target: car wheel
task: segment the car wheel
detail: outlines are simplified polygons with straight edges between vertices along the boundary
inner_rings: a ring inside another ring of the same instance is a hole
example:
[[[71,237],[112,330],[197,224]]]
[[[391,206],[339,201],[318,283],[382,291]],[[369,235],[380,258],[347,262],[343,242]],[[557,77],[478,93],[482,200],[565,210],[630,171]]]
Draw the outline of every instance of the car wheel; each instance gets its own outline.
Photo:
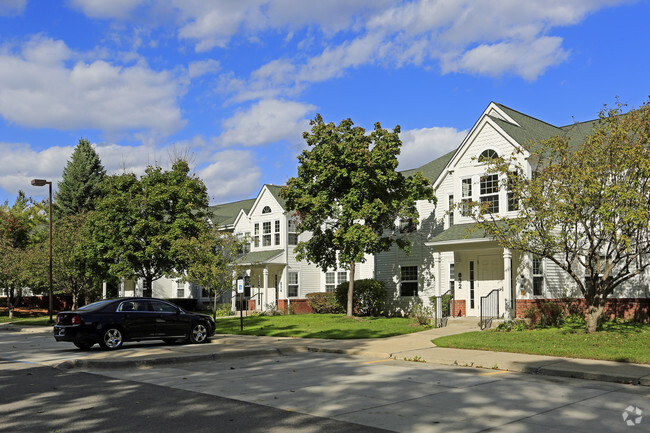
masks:
[[[74,345],[78,348],[82,350],[88,350],[95,344],[93,343],[89,343],[73,342]]]
[[[198,344],[206,342],[208,337],[208,330],[204,323],[200,322],[194,324],[190,330],[189,339],[190,343]]]
[[[113,327],[109,327],[103,332],[102,337],[100,341],[100,346],[104,349],[109,350],[113,350],[121,348],[123,343],[123,336],[122,332],[119,328]]]

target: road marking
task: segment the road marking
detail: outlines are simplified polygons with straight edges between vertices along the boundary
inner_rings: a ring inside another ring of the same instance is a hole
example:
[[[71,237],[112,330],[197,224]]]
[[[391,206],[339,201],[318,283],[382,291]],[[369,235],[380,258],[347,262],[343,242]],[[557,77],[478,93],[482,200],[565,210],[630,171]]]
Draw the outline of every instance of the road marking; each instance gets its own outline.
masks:
[[[366,364],[382,362],[392,361],[395,359],[389,358],[388,359],[384,359],[372,361],[363,362],[362,364]]]
[[[478,375],[480,376],[484,376],[500,374],[508,373],[511,371],[505,370],[501,371],[496,371],[488,373],[484,373]]]

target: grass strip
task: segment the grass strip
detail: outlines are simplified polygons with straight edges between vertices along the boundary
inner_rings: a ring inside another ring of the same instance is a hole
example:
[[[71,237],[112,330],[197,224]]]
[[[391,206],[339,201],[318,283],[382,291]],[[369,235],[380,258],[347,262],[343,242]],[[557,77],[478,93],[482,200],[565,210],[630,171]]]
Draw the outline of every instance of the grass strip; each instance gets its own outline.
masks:
[[[461,334],[442,337],[432,340],[435,345],[442,347],[521,353],[625,362],[650,364],[650,325],[614,322],[603,324],[601,331],[591,334],[585,333],[583,329],[567,328],[550,328],[520,331],[501,332],[494,330]]]
[[[339,339],[381,338],[418,332],[429,328],[415,324],[414,319],[406,318],[366,317],[355,317],[349,318],[344,315],[332,314],[308,314],[304,315],[256,316],[244,317],[244,330],[240,332],[240,317],[216,320],[216,333],[225,334],[289,337]]]

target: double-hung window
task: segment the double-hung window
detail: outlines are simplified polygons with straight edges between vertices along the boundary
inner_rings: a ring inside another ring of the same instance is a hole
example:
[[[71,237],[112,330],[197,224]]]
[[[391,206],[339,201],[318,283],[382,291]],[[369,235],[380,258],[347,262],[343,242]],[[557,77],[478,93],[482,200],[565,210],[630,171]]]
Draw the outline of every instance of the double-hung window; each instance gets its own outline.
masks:
[[[271,246],[271,222],[269,221],[267,222],[263,222],[263,241],[262,245],[265,246]]]
[[[418,296],[418,266],[402,266],[400,269],[400,296]]]
[[[480,177],[480,201],[486,213],[499,213],[499,182],[497,174],[491,174]]]
[[[336,287],[341,284],[348,281],[348,271],[328,271],[325,275],[325,292],[332,292],[336,291]]]
[[[325,288],[326,292],[334,292],[336,288],[336,283],[335,281],[336,273],[332,271],[327,271],[325,277]]]
[[[454,196],[449,194],[448,199],[448,203],[449,221],[449,225],[450,227],[454,225]]]
[[[287,275],[288,279],[287,290],[288,291],[287,296],[290,297],[297,297],[298,295],[299,288],[298,277],[298,272],[288,272]]]
[[[296,246],[298,242],[297,226],[296,222],[292,220],[288,220],[288,228],[287,232],[288,240],[288,244],[291,246]]]
[[[544,263],[543,258],[534,255],[532,262],[533,289],[533,296],[540,296],[543,294],[544,282]]]
[[[461,179],[461,214],[464,216],[471,216],[472,189],[472,178]]]
[[[279,244],[280,246],[280,221],[278,220],[277,219],[274,223],[274,245],[278,246]]]
[[[254,235],[253,239],[254,243],[254,247],[256,247],[256,248],[260,246],[260,240],[259,235],[260,237],[260,232],[259,223],[255,223],[254,226]]]

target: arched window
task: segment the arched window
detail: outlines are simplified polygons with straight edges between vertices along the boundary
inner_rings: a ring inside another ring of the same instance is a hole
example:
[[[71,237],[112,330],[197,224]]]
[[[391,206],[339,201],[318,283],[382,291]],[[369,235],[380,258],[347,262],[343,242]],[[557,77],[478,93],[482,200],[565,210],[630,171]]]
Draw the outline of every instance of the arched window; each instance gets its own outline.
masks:
[[[271,213],[271,208],[269,206],[265,206],[262,211],[262,214]]]
[[[485,149],[480,155],[478,159],[479,162],[483,162],[487,161],[491,159],[494,159],[499,157],[498,153],[495,150],[491,149]]]

